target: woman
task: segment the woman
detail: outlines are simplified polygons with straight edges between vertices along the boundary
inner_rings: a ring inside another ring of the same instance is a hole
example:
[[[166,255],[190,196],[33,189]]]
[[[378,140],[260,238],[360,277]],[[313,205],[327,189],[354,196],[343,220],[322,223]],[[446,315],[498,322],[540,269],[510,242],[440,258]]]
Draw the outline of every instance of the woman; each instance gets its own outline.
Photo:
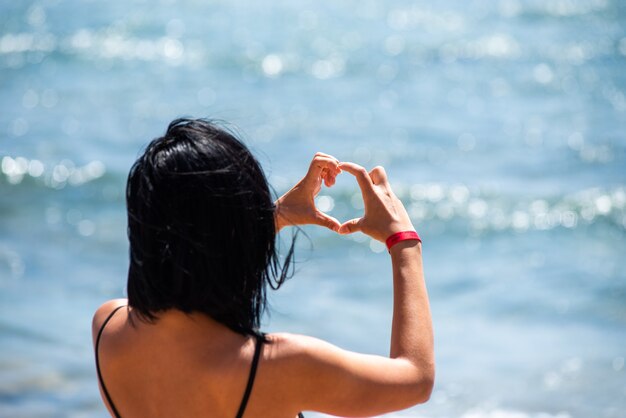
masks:
[[[421,244],[404,207],[392,191],[382,166],[368,172],[362,167],[318,152],[303,180],[274,203],[264,173],[247,148],[230,133],[205,120],[180,120],[172,122],[164,136],[151,142],[130,171],[127,187],[128,232],[131,247],[127,298],[105,302],[93,317],[93,334],[101,393],[111,415],[125,417],[296,417],[303,409],[344,416],[371,416],[405,408],[429,399],[434,379],[433,340],[428,298],[422,274]],[[294,334],[263,334],[258,330],[268,284],[276,289],[284,281],[294,245],[290,248],[285,266],[279,266],[275,249],[276,234],[283,226],[317,224],[342,234],[359,231],[388,244],[393,268],[394,302],[390,358],[345,351],[318,339]],[[314,198],[323,183],[331,187],[342,170],[356,177],[365,201],[364,217],[341,223],[315,209]]]

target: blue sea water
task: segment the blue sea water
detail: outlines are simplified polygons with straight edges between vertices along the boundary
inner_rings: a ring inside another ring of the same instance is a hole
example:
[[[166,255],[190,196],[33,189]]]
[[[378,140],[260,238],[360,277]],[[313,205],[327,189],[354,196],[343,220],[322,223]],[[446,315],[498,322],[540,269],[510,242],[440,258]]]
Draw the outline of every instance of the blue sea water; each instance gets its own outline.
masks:
[[[168,122],[178,116],[210,117],[229,121],[259,157],[277,194],[301,178],[314,152],[321,151],[371,167],[383,164],[424,240],[424,260],[436,334],[437,380],[431,402],[391,416],[431,418],[605,418],[626,416],[626,4],[620,0],[380,1],[373,0],[333,2],[179,0],[137,1],[0,1],[0,417],[106,417],[98,392],[90,338],[90,316],[103,300],[123,296],[127,263],[124,184],[129,167],[146,141],[163,133]],[[299,239],[296,275],[272,297],[264,328],[315,335],[346,348],[381,354],[388,353],[392,296],[389,258],[381,245],[360,234],[344,237],[307,226]],[[353,178],[341,175],[335,187],[322,190],[317,205],[343,221],[362,213],[362,202]],[[287,246],[292,235],[287,231],[280,239]]]

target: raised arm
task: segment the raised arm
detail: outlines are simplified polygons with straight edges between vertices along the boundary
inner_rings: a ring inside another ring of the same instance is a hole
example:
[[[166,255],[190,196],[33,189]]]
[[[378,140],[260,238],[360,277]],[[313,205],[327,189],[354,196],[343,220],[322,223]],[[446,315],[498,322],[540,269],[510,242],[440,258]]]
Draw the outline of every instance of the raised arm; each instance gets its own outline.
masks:
[[[392,247],[390,253],[392,259],[394,288],[394,308],[390,354],[392,358],[404,358],[421,367],[434,368],[433,355],[433,336],[429,302],[423,275],[421,245],[420,241],[403,241]],[[380,241],[384,242],[391,235],[397,232],[415,230],[402,203],[393,192],[384,169],[376,166],[369,174],[364,168],[352,163],[343,163],[339,166],[356,177],[363,194],[365,205],[364,217],[350,220],[340,227],[339,233],[349,233],[361,231]]]
[[[271,336],[276,342],[273,354],[278,361],[295,408],[318,411],[341,416],[368,416],[377,415],[405,408],[428,400],[433,387],[434,371],[433,334],[427,293],[422,271],[421,246],[417,241],[401,241],[390,250],[393,268],[394,302],[390,357],[367,355],[346,351],[314,338],[284,334]],[[341,234],[361,231],[382,242],[392,233],[414,229],[410,219],[401,202],[392,191],[383,168],[377,167],[369,173],[362,167],[351,163],[340,163],[339,168],[356,176],[363,195],[365,206],[364,216],[344,223],[338,230]]]

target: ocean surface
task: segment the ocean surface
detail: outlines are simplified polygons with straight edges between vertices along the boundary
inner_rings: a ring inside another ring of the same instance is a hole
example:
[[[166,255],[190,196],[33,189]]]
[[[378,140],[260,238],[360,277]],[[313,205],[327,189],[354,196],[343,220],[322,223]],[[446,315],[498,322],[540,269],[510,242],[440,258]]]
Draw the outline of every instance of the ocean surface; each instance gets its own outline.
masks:
[[[126,174],[143,146],[179,115],[226,120],[255,152],[279,195],[302,176],[316,150],[369,167],[383,165],[424,241],[424,260],[436,336],[437,380],[431,402],[390,416],[430,418],[626,418],[626,3],[620,0],[382,1],[224,1],[202,0],[156,1],[1,0],[0,13],[0,417],[107,417],[98,393],[90,333],[91,314],[104,300],[124,296],[127,265],[124,195]],[[389,258],[382,246],[363,235],[339,236],[320,228],[306,227],[298,239],[296,275],[272,296],[264,329],[311,334],[348,349],[386,355],[389,348],[392,291]],[[344,174],[333,188],[321,190],[317,205],[342,221],[360,215],[363,205],[354,179]],[[283,248],[291,242],[290,230],[281,235]]]

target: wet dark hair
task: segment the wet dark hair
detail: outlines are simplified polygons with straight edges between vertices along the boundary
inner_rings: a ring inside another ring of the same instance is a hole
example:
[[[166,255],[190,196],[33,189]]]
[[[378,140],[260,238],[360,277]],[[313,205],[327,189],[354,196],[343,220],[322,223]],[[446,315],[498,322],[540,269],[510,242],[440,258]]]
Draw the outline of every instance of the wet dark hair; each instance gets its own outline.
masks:
[[[277,254],[274,215],[275,208],[266,178],[258,162],[245,145],[230,132],[214,123],[203,119],[177,119],[170,124],[165,135],[152,141],[131,168],[127,184],[128,235],[130,243],[130,263],[127,288],[129,303],[138,313],[141,319],[150,322],[158,321],[158,313],[173,308],[187,313],[201,312],[243,335],[259,335],[260,319],[266,305],[266,284],[276,289],[286,280],[293,251],[292,244],[282,265]]]

